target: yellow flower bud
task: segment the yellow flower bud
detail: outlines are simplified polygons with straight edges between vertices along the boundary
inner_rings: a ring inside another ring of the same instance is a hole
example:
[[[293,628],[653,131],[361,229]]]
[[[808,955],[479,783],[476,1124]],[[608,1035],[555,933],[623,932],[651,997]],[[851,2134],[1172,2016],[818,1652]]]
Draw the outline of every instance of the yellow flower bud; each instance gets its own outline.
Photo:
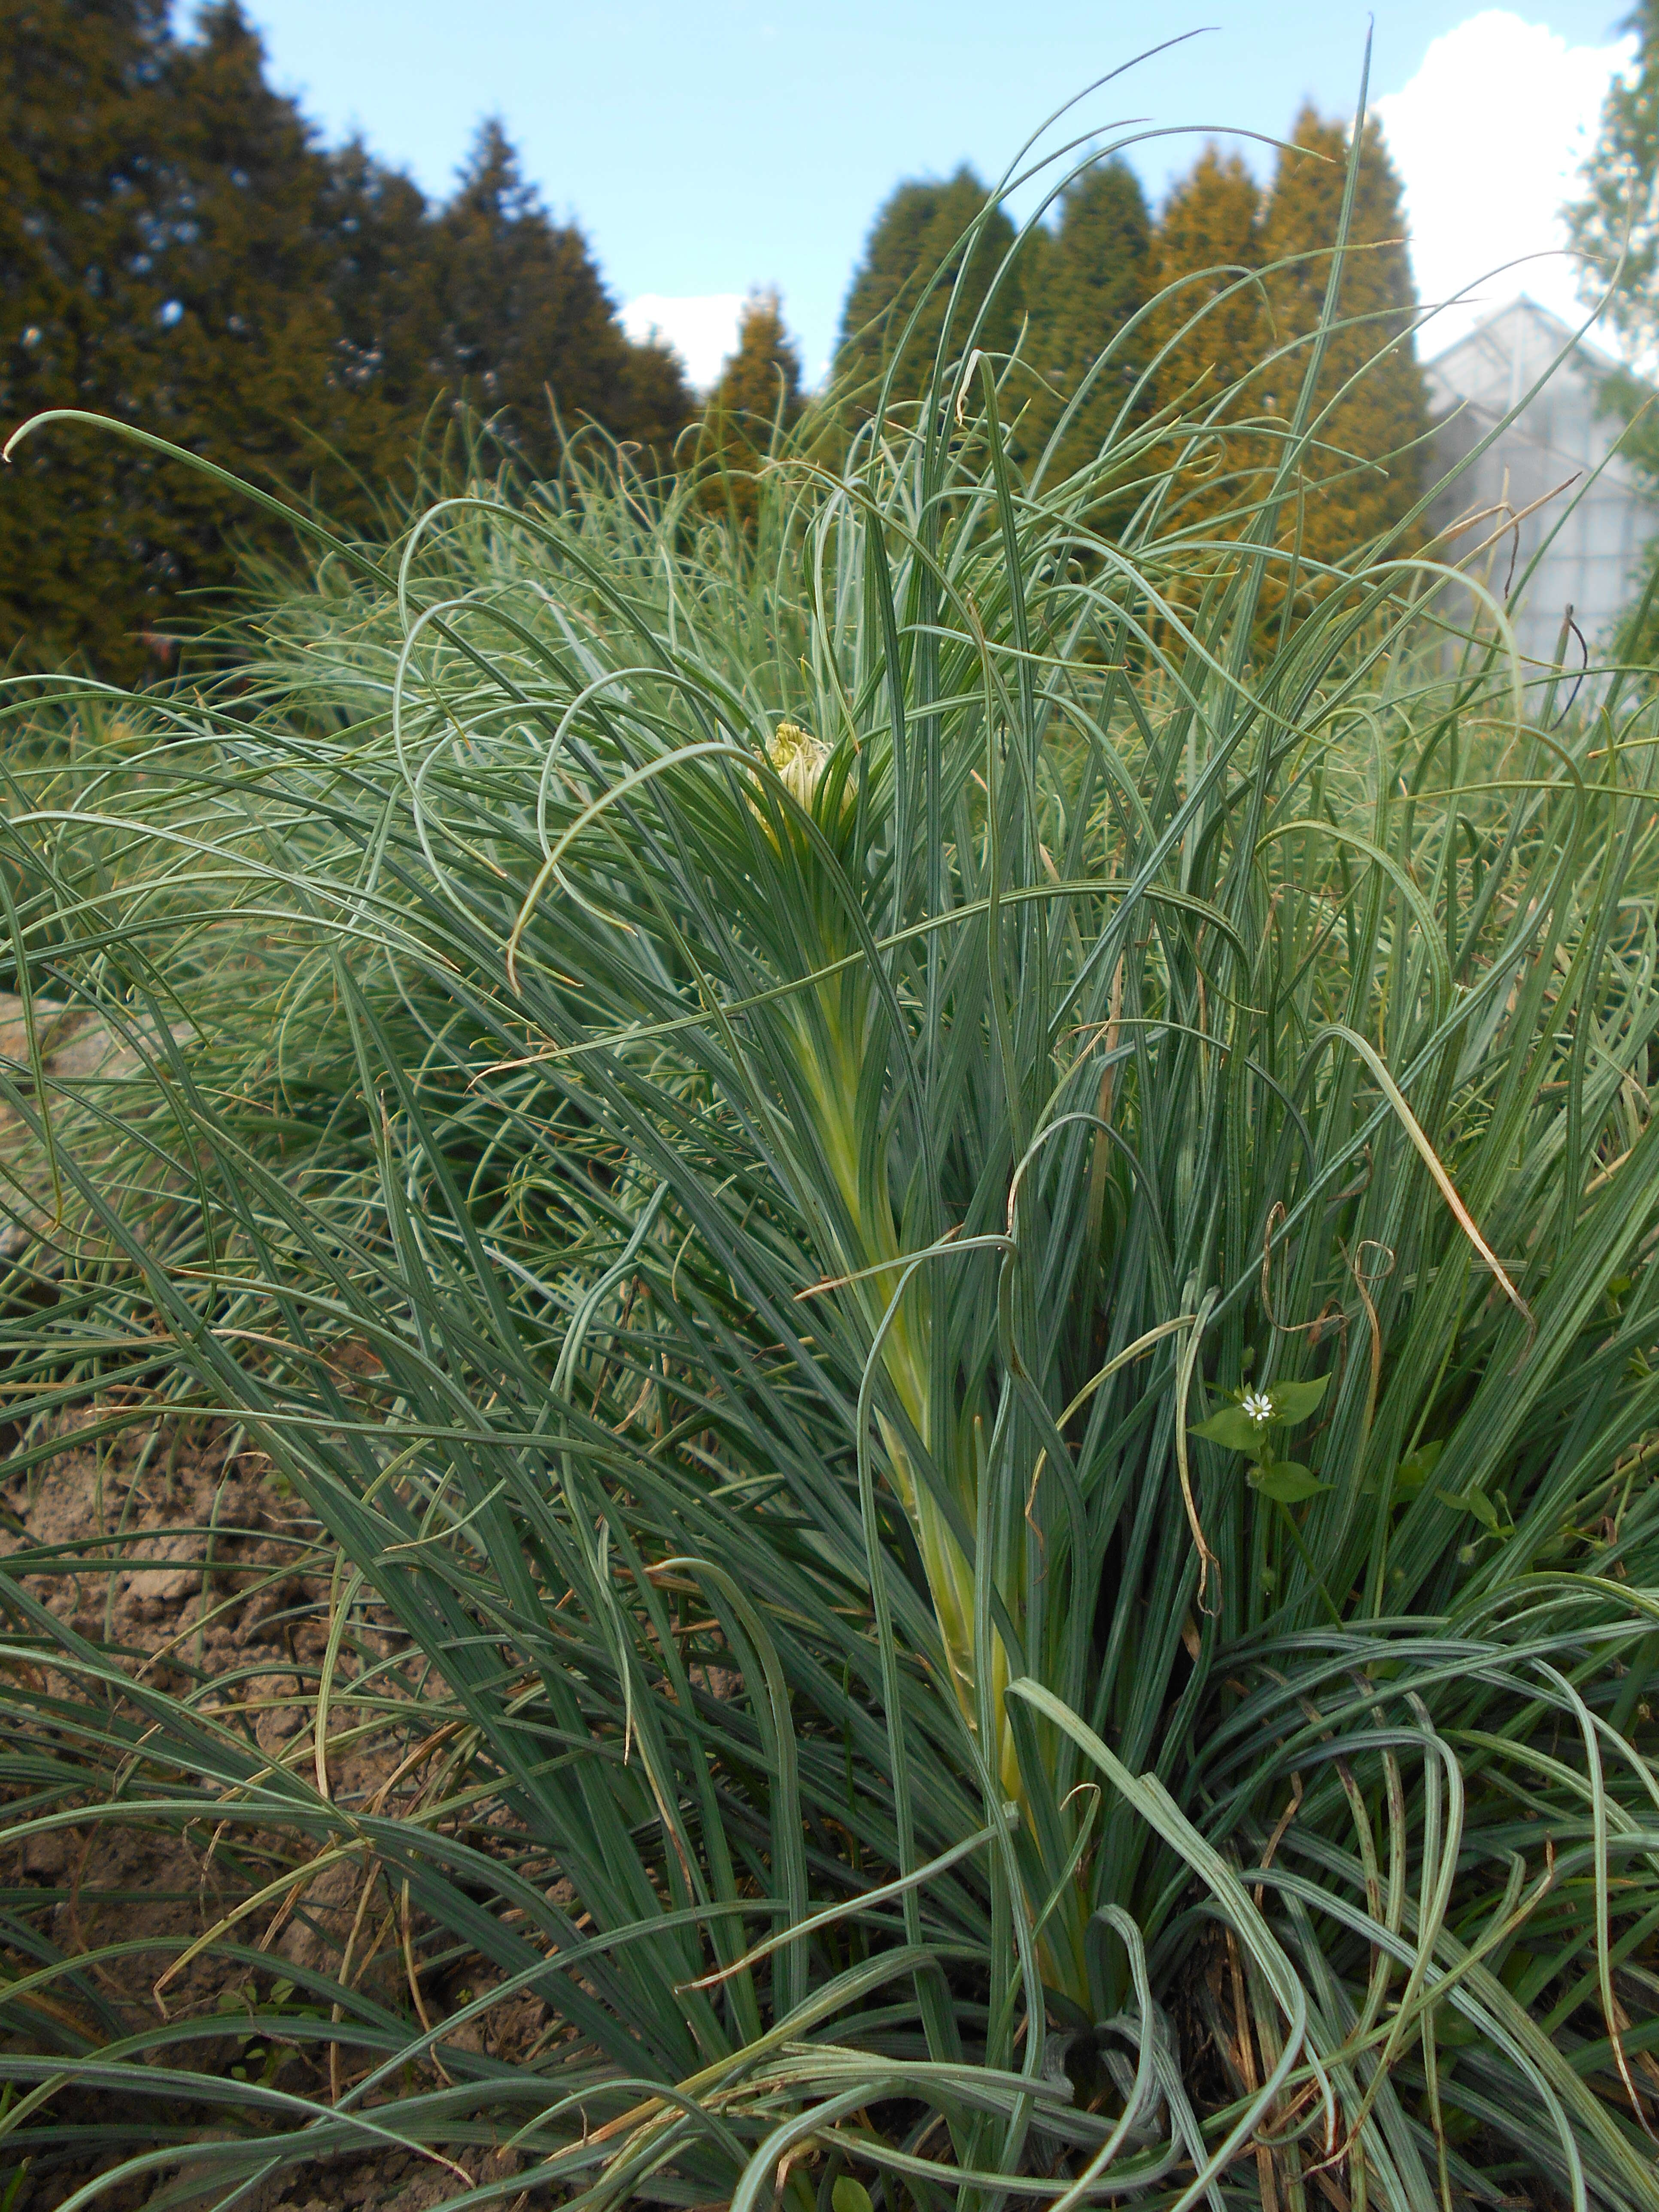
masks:
[[[830,757],[829,748],[792,720],[780,722],[767,745],[768,760],[793,798],[805,809],[810,810],[816,789]]]

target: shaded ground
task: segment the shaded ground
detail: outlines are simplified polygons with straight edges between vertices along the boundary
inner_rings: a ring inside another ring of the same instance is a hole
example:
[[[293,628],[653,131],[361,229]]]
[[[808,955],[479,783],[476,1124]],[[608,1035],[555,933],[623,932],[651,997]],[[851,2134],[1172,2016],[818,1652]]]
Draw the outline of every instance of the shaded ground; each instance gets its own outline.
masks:
[[[254,1454],[232,1457],[222,1431],[168,1419],[81,1444],[90,1409],[64,1425],[51,1459],[0,1474],[0,1559],[27,1565],[20,1583],[81,1636],[115,1651],[121,1667],[245,1731],[269,1759],[315,1771],[315,1698],[337,1585],[333,1551]],[[245,1972],[205,1952],[180,1966],[180,1949],[205,1935],[262,1884],[289,1874],[280,1903],[259,1905],[236,1931],[270,1956],[271,1974],[250,1993],[262,2002],[298,1968],[341,1978],[408,2010],[406,1945],[377,1869],[336,1858],[313,1874],[287,1839],[254,1838],[70,1820],[33,1832],[0,1832],[0,1911],[30,1925],[70,1960],[119,1942],[135,1948],[90,1967],[90,1990],[126,2033],[167,2017],[223,2013],[226,2028],[189,2061],[224,2075],[249,2069],[296,2093],[328,2099],[359,2075],[366,2054],[339,2051],[334,2068],[310,2051],[274,2051],[235,2031],[251,1990]],[[331,1797],[344,1808],[402,1802],[394,1784],[411,1732],[388,1723],[365,1734],[350,1692],[362,1670],[374,1666],[378,1693],[412,1693],[398,1667],[398,1632],[372,1615],[356,1617],[337,1656],[326,1767]],[[422,2212],[463,2191],[461,2176],[444,2166],[396,2152],[289,2173],[237,2201],[248,2212],[333,2212],[347,2206]],[[540,2002],[520,1997],[456,2038],[506,2058],[527,2052],[549,2026]],[[52,2212],[97,2166],[28,2174],[15,2199],[0,2144],[0,2201],[11,2212]],[[488,1984],[464,1959],[421,1988],[432,2019]],[[456,2160],[477,2179],[504,2170],[481,2151]],[[144,2191],[127,2189],[99,2199],[117,2212],[149,2202]],[[93,2024],[71,1995],[49,1995],[81,2027]],[[41,1686],[74,1695],[70,1676],[48,1668]],[[60,1806],[22,1807],[37,1820],[74,1809],[67,1792]],[[12,1953],[8,1979],[34,1965]],[[60,1751],[63,1730],[42,1730]]]

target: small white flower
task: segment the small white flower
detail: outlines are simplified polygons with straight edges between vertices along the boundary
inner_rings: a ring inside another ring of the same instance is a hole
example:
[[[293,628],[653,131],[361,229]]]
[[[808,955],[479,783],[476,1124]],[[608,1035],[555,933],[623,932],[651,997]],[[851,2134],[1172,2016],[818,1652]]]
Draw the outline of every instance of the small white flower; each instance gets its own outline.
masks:
[[[1241,1409],[1249,1419],[1258,1425],[1264,1425],[1273,1418],[1273,1409],[1271,1399],[1266,1393],[1259,1391],[1246,1391],[1240,1401]]]

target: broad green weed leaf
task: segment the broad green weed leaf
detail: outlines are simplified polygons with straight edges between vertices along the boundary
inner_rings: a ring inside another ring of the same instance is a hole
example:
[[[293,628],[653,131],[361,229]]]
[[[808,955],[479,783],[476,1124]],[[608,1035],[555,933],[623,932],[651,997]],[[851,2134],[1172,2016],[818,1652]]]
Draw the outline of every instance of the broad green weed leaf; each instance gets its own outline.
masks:
[[[1504,1536],[1512,1533],[1513,1525],[1506,1511],[1501,1516],[1492,1498],[1479,1490],[1472,1489],[1463,1492],[1438,1492],[1443,1502],[1468,1512],[1492,1534]]]
[[[1287,1462],[1256,1470],[1250,1475],[1250,1486],[1274,1502],[1289,1506],[1329,1490],[1333,1486],[1314,1477],[1307,1468],[1298,1463]]]
[[[1395,1470],[1389,1486],[1391,1502],[1399,1504],[1420,1492],[1442,1454],[1444,1443],[1436,1440],[1419,1447],[1401,1460]],[[1365,1493],[1374,1495],[1380,1486],[1374,1477],[1364,1484]]]
[[[1443,1450],[1443,1441],[1437,1440],[1421,1446],[1401,1460],[1395,1474],[1393,1490],[1396,1497],[1407,1497],[1421,1490]]]
[[[1328,1374],[1307,1381],[1274,1383],[1267,1393],[1273,1404],[1274,1423],[1296,1423],[1306,1419],[1318,1407],[1328,1388],[1330,1377]]]
[[[872,2202],[867,2191],[862,2185],[850,2177],[843,2176],[836,2180],[833,2187],[831,2201],[834,2212],[873,2212]]]
[[[1190,1430],[1189,1434],[1233,1450],[1254,1452],[1260,1447],[1264,1425],[1249,1418],[1238,1406],[1229,1406]]]

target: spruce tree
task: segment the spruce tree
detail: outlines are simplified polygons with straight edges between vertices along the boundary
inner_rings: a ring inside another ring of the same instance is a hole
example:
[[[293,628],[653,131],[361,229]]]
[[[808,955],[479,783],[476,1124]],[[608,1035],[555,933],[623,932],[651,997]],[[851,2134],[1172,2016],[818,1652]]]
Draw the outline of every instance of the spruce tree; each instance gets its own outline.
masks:
[[[326,232],[331,167],[295,105],[265,82],[264,46],[235,0],[204,9],[194,40],[176,46],[170,64],[169,106],[176,183],[164,376],[149,393],[147,426],[248,478],[316,501],[341,520],[367,524],[370,518],[356,475],[382,462],[360,393],[344,376],[341,319],[330,289],[336,262]],[[238,496],[192,471],[177,471],[150,525],[187,587],[221,583],[232,574],[235,540],[270,535]]]
[[[171,33],[167,0],[21,0],[0,13],[0,432],[46,409],[72,407],[123,419],[321,507],[349,528],[376,528],[386,480],[408,484],[410,459],[436,400],[488,410],[532,473],[551,467],[558,452],[548,392],[570,422],[585,417],[667,455],[694,409],[677,362],[664,346],[632,346],[621,331],[580,233],[548,220],[498,131],[488,131],[453,202],[435,216],[416,186],[355,146],[326,154],[293,103],[270,89],[260,41],[234,0],[207,7],[189,40]],[[240,547],[289,550],[292,538],[233,491],[98,431],[57,428],[27,441],[0,483],[0,656],[46,664],[76,653],[111,678],[137,680],[165,665],[167,631],[200,628],[235,574]]]
[[[665,447],[693,411],[689,395],[665,348],[634,348],[622,329],[584,237],[574,225],[556,225],[520,173],[515,154],[497,120],[483,125],[459,189],[439,216],[434,234],[441,369],[495,425],[498,435],[532,477],[547,476],[557,465],[561,422],[570,430],[587,417],[626,439]]]
[[[1030,317],[1024,356],[1034,374],[1031,396],[1020,422],[1020,447],[1029,459],[1040,455],[1106,349],[1125,329],[1149,299],[1153,231],[1145,198],[1133,171],[1120,159],[1109,159],[1090,167],[1065,188],[1054,233],[1033,232],[1023,249],[1021,271]],[[1047,466],[1050,482],[1094,461],[1127,404],[1131,422],[1150,412],[1150,395],[1135,392],[1151,356],[1144,326],[1121,343],[1094,379]]]
[[[337,379],[338,329],[318,214],[330,172],[295,109],[264,85],[260,44],[234,3],[210,8],[191,42],[173,39],[160,0],[117,0],[94,8],[69,0],[34,0],[0,27],[0,135],[6,147],[1,402],[7,428],[47,407],[71,405],[127,421],[254,477],[327,498],[357,495],[356,475],[331,459],[329,447],[351,451],[358,426],[351,392]],[[234,574],[238,543],[283,540],[236,493],[96,430],[58,428],[27,442],[0,487],[0,649],[40,662],[76,653],[111,678],[139,678],[166,664],[165,635],[197,592],[219,591]]]
[[[962,295],[951,317],[950,355],[960,360],[971,343],[994,355],[1012,349],[1022,311],[1018,283],[1012,277],[996,278],[1014,238],[1013,226],[1000,209],[993,210],[970,244],[966,236],[986,207],[987,190],[966,165],[945,184],[915,181],[901,184],[878,215],[847,299],[835,373],[865,407],[873,402],[882,373],[903,343],[892,383],[894,398],[915,400],[929,386],[956,281],[966,270]],[[988,300],[989,308],[976,338],[970,338],[976,315]],[[905,325],[921,304],[916,329],[905,339]],[[943,270],[942,281],[927,292],[935,273]]]
[[[1250,387],[1234,395],[1231,389],[1259,366],[1266,351],[1267,328],[1261,291],[1249,279],[1260,264],[1260,191],[1243,160],[1210,143],[1168,196],[1158,227],[1155,262],[1158,298],[1150,320],[1157,357],[1156,396],[1174,427],[1170,454],[1182,464],[1176,496],[1166,520],[1182,527],[1212,524],[1252,497],[1262,455],[1259,445],[1231,425],[1260,402]]]
[[[165,0],[118,0],[94,9],[63,0],[21,0],[0,20],[0,430],[48,408],[92,408],[139,417],[163,349],[167,201],[163,82],[169,44]],[[39,662],[86,649],[115,676],[143,675],[149,660],[138,635],[167,588],[134,519],[156,464],[108,440],[65,430],[25,445],[0,478],[0,654]]]
[[[776,291],[758,291],[750,297],[743,312],[736,345],[705,405],[698,459],[706,477],[699,495],[711,511],[728,511],[747,524],[752,522],[758,505],[756,475],[781,434],[793,426],[802,411],[799,356],[786,330]]]
[[[1399,522],[1419,495],[1428,419],[1426,395],[1411,334],[1416,301],[1407,248],[1400,183],[1376,125],[1367,123],[1362,141],[1353,210],[1340,272],[1334,329],[1323,358],[1314,401],[1320,415],[1316,446],[1307,451],[1299,471],[1295,520],[1304,556],[1312,563],[1336,562]],[[1291,417],[1310,356],[1308,340],[1319,324],[1337,240],[1349,150],[1347,132],[1306,106],[1297,118],[1290,148],[1281,152],[1260,228],[1261,255],[1272,322],[1271,346],[1291,348],[1263,373],[1263,400],[1283,421]],[[1335,396],[1362,370],[1356,389],[1326,413]]]

